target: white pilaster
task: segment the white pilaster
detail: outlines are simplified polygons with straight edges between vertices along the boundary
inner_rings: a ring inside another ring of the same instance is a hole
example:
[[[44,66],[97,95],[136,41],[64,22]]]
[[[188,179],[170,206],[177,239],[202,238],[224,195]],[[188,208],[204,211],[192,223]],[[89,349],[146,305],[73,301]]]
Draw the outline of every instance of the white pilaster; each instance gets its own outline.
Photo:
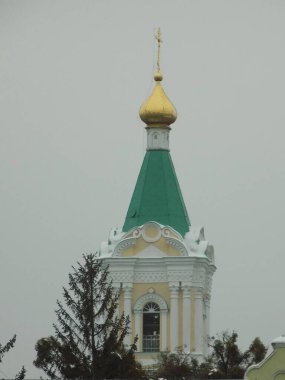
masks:
[[[134,310],[135,326],[135,336],[139,337],[138,338],[137,345],[137,351],[142,351],[142,342],[141,335],[142,317],[142,311]]]
[[[196,350],[195,350],[198,355],[202,355],[203,353],[204,328],[203,311],[203,297],[202,290],[198,288],[198,290],[196,287],[195,292],[195,309],[196,313],[195,318],[195,346]]]
[[[132,287],[128,286],[127,286],[123,288],[124,292],[124,310],[125,316],[129,316],[130,321],[133,319],[132,318],[131,302],[132,300]],[[129,329],[129,334],[125,337],[125,341],[124,341],[126,345],[131,345],[132,343],[132,333],[131,326],[132,326],[131,322],[130,322]]]
[[[178,326],[179,322],[178,315],[178,302],[179,290],[178,286],[171,286],[170,289],[170,349],[172,352],[175,351],[178,346]]]
[[[163,351],[167,351],[167,310],[161,310],[161,334],[160,339],[161,343],[160,350]]]
[[[191,314],[191,301],[190,288],[189,286],[185,286],[182,288],[183,292],[183,335],[182,333],[183,339],[183,344],[185,348],[185,351],[189,351],[190,353],[190,326],[191,320],[190,322]]]
[[[120,283],[119,283],[114,284],[113,282],[113,286],[114,292],[115,292],[120,294],[121,290],[121,286]],[[114,316],[115,317],[119,317],[119,299],[118,302],[118,306],[115,311]]]
[[[210,335],[210,297],[208,294],[205,299],[205,337],[204,354],[207,355],[208,355],[208,338]]]

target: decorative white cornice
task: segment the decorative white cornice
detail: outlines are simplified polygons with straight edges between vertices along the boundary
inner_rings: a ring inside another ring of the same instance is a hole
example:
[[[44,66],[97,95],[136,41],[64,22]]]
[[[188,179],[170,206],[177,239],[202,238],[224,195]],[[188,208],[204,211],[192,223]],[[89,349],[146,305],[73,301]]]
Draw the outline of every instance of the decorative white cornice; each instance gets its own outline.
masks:
[[[186,257],[189,256],[186,246],[179,240],[175,238],[171,237],[166,237],[166,242],[171,246],[177,250],[181,255],[182,256]]]
[[[206,272],[205,268],[198,265],[195,265],[193,269],[193,282],[197,284],[201,283],[205,283],[206,277]]]
[[[104,259],[107,265],[108,263],[110,275],[114,283],[127,283],[131,282],[138,283],[158,283],[162,282],[175,283],[180,283],[184,286],[202,287],[206,293],[211,293],[212,273],[212,268],[206,258],[190,257],[165,256],[160,258],[144,257],[116,257]]]
[[[135,272],[134,275],[134,282],[137,283],[154,283],[167,282],[167,273],[162,271],[144,271],[142,272]]]
[[[171,270],[171,268],[168,268],[167,277],[169,282],[174,282],[178,281],[187,282],[191,282],[192,280],[192,273],[191,268],[188,267],[187,269],[175,270]]]
[[[135,245],[137,239],[133,237],[134,238],[129,238],[121,240],[116,246],[113,253],[113,257],[117,257],[120,256],[123,251],[132,246]]]
[[[110,271],[109,273],[111,278],[114,283],[122,282],[123,283],[128,282],[133,282],[133,278],[134,276],[132,272],[126,271]]]

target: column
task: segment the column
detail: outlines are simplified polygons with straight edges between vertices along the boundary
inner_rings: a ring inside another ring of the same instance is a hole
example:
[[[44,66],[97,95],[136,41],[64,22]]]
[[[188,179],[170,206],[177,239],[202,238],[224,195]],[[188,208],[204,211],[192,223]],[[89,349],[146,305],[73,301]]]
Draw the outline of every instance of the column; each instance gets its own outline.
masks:
[[[189,286],[185,286],[182,288],[183,292],[183,335],[182,333],[183,339],[183,344],[185,348],[185,351],[189,351],[190,353],[190,333],[191,313],[191,301],[190,288]]]
[[[113,282],[113,286],[114,292],[115,292],[120,294],[121,290],[121,288],[120,284],[114,284]],[[119,297],[118,301],[118,305],[115,312],[114,317],[120,317],[119,313],[120,297]]]
[[[137,347],[137,352],[142,351],[142,311],[135,310],[134,312],[135,324],[135,336],[138,336]]]
[[[172,352],[175,351],[178,346],[178,326],[179,322],[178,315],[178,302],[179,290],[178,286],[171,286],[170,289],[170,349]]]
[[[204,325],[203,314],[203,298],[202,289],[197,288],[199,289],[195,289],[195,346],[196,350],[195,350],[197,354],[203,354],[203,342],[204,338],[203,329]]]
[[[125,338],[124,343],[127,345],[131,345],[132,343],[132,312],[131,308],[132,294],[132,287],[128,286],[127,286],[123,289],[124,291],[124,310],[125,316],[129,316],[130,322],[129,329],[129,333]]]
[[[204,302],[205,302],[205,337],[204,354],[207,355],[208,355],[208,338],[210,335],[210,295],[207,295]]]
[[[167,351],[167,310],[161,310],[161,329],[160,342],[161,340],[160,346],[160,350],[163,351]]]

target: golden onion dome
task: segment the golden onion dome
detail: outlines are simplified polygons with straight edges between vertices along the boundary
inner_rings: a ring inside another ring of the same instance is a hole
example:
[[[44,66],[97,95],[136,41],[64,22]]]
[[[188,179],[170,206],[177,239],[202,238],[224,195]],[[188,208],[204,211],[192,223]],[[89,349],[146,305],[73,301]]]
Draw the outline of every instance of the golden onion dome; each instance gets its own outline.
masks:
[[[163,77],[159,70],[155,73],[154,78],[156,82],[155,86],[151,94],[148,99],[144,102],[140,108],[139,114],[142,121],[146,123],[148,127],[154,128],[165,127],[169,127],[173,123],[174,123],[177,117],[177,113],[174,106],[167,96],[162,87],[160,82],[162,81]]]

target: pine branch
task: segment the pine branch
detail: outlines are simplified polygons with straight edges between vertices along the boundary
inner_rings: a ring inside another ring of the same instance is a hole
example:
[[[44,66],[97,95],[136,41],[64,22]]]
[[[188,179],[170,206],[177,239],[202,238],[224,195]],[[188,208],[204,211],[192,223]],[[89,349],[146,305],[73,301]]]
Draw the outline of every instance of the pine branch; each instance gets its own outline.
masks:
[[[15,380],[24,380],[26,373],[26,368],[25,370],[24,365],[19,372],[15,377]]]
[[[39,340],[36,346],[37,356],[35,364],[38,368],[42,368],[48,376],[56,380],[60,378],[74,378],[78,379],[99,377],[106,378],[113,365],[117,366],[118,362],[111,363],[115,360],[113,352],[126,352],[124,348],[124,339],[129,332],[129,318],[123,315],[119,317],[115,315],[118,306],[119,292],[115,291],[109,278],[108,267],[94,255],[83,255],[83,264],[77,263],[77,267],[72,267],[72,272],[68,277],[68,287],[63,287],[63,302],[57,301],[57,322],[54,326],[55,336]],[[136,363],[133,355],[135,343],[128,352],[128,367],[136,368]],[[120,371],[123,378],[124,367]]]

